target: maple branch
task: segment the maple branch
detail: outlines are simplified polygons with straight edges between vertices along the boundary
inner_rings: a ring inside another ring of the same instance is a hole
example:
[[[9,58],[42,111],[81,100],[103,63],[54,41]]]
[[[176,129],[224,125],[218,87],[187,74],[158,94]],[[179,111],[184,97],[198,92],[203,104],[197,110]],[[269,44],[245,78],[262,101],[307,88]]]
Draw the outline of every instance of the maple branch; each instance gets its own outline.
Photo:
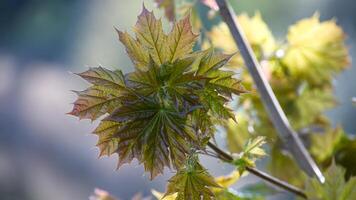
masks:
[[[292,154],[299,165],[309,176],[316,176],[321,183],[323,183],[325,179],[320,170],[305,148],[297,134],[291,127],[288,120],[279,103],[268,82],[264,76],[259,63],[244,35],[240,26],[236,19],[234,11],[231,9],[226,0],[216,0],[219,8],[220,14],[224,21],[228,26],[231,33],[249,71],[261,96],[261,99],[269,116],[281,139],[285,144],[285,145]]]
[[[253,167],[246,166],[246,170],[252,174],[272,184],[284,189],[301,197],[307,199],[307,197],[305,193],[300,189],[286,182],[276,178],[268,174]],[[219,158],[223,161],[230,163],[234,160],[232,156],[223,150],[218,147],[214,144],[210,142],[208,142],[208,146],[217,153]]]

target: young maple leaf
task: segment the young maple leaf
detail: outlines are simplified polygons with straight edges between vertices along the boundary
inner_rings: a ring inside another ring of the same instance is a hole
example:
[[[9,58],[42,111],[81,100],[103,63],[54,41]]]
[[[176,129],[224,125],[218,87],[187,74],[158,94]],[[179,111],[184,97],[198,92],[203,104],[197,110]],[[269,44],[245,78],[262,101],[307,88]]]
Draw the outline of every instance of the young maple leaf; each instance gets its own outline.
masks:
[[[276,42],[271,31],[265,22],[262,18],[261,14],[257,12],[254,16],[250,17],[245,13],[239,15],[235,17],[241,26],[248,41],[251,45],[256,55],[259,60],[262,56],[272,54],[276,47]],[[234,42],[234,40],[229,30],[228,26],[224,23],[220,23],[217,25],[212,27],[211,31],[207,33],[210,41],[213,46],[222,50],[227,53],[232,53],[238,50]],[[241,56],[237,55],[232,61],[231,67],[240,68],[244,66],[244,62]]]
[[[308,199],[313,200],[354,200],[356,196],[356,178],[352,177],[346,181],[344,175],[345,177],[345,170],[341,167],[337,166],[334,161],[331,166],[326,170],[325,177],[326,178],[325,183],[321,184],[316,178],[311,178],[307,181],[306,186],[306,192]]]
[[[176,193],[176,200],[184,200],[189,199],[193,200],[204,199],[210,200],[214,199],[214,194],[211,189],[211,187],[219,188],[220,186],[216,183],[214,179],[200,164],[196,158],[191,158],[187,163],[185,167],[179,170],[176,175],[171,178],[167,187],[167,191],[165,195],[166,196],[172,195]]]
[[[306,78],[311,84],[322,84],[330,81],[335,72],[339,72],[347,66],[349,65],[349,60],[348,51],[345,45],[345,34],[341,28],[336,24],[335,20],[320,22],[318,13],[313,16],[302,20],[301,20],[289,28],[287,38],[289,45],[286,51],[285,57],[282,60],[284,64],[288,66],[292,74]]]
[[[102,68],[92,68],[78,75],[93,85],[83,92],[76,92],[79,96],[70,114],[83,118],[94,120],[103,115],[108,114],[94,131],[99,137],[97,145],[100,149],[102,155],[119,154],[119,166],[130,162],[135,158],[144,165],[145,170],[151,173],[151,179],[163,172],[164,167],[171,167],[178,169],[184,164],[191,148],[204,148],[205,143],[212,135],[214,131],[212,119],[225,120],[233,117],[232,110],[226,107],[233,94],[237,95],[244,92],[239,80],[235,79],[232,72],[221,69],[228,62],[232,55],[224,55],[210,50],[195,52],[191,51],[198,37],[193,33],[188,16],[175,23],[169,35],[163,32],[161,21],[156,19],[153,13],[144,8],[134,28],[136,39],[127,33],[117,30],[120,40],[125,46],[127,52],[135,66],[135,70],[124,75],[120,70],[112,71]]]

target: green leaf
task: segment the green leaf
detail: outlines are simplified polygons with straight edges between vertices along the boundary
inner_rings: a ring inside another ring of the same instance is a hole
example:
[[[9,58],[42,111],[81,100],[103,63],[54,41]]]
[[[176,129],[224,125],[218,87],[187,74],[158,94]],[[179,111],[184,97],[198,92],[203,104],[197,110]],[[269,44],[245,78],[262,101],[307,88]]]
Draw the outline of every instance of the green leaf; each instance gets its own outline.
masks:
[[[348,51],[344,43],[345,35],[342,29],[336,24],[335,20],[331,20],[322,22],[319,21],[319,15],[315,14],[313,17],[301,20],[289,28],[287,38],[289,45],[284,56],[282,61],[286,65],[293,75],[300,76],[307,79],[311,84],[322,84],[326,81],[330,82],[330,80],[335,72],[338,72],[346,67],[349,63]]]
[[[112,71],[100,67],[96,68],[91,68],[83,73],[79,73],[78,75],[94,85],[83,91],[73,91],[78,95],[78,99],[74,102],[74,106],[71,112],[67,113],[72,115],[77,116],[81,119],[89,119],[94,120],[103,115],[107,113],[111,113],[120,103],[120,98],[126,91],[125,81],[122,72],[118,70],[116,71]]]
[[[328,109],[332,108],[336,105],[336,101],[334,96],[332,95],[331,91],[323,89],[324,90],[318,89],[311,89],[307,88],[309,89],[304,89],[304,91],[296,97],[292,97],[289,100],[289,107],[286,109],[287,115],[292,122],[293,127],[298,130],[304,128],[313,123]]]
[[[77,116],[81,119],[89,119],[94,120],[103,115],[107,113],[111,113],[120,103],[120,97],[121,92],[118,90],[110,89],[100,86],[93,86],[83,91],[74,91],[78,95],[78,99],[74,102],[74,106],[71,112],[67,113],[72,115]]]
[[[250,134],[248,128],[248,121],[245,116],[241,113],[237,113],[238,119],[238,123],[231,119],[230,119],[223,124],[225,130],[226,136],[226,141],[228,150],[233,153],[239,153],[243,151],[244,145],[248,140],[250,138]]]
[[[165,195],[169,195],[177,193],[176,200],[195,199],[214,199],[214,195],[210,188],[211,187],[220,187],[214,180],[214,178],[201,166],[197,160],[193,159],[188,161],[188,163],[185,167],[179,170],[176,175],[171,178],[167,187],[167,191]]]
[[[346,177],[348,178],[356,175],[356,139],[351,136],[347,136],[346,133],[343,138],[337,146],[337,147],[334,154],[336,162],[341,165],[346,169]]]
[[[232,110],[233,109],[228,108],[225,104],[228,100],[224,97],[219,95],[219,93],[211,88],[206,87],[199,95],[200,100],[202,104],[206,109],[211,111],[212,115],[218,119],[227,119],[232,118],[233,120],[235,116]]]
[[[248,140],[244,146],[243,151],[235,158],[233,162],[234,164],[238,169],[240,173],[241,174],[242,174],[247,166],[253,167],[255,166],[255,162],[257,159],[266,155],[265,151],[261,148],[265,143],[265,137],[261,136],[258,136],[258,137]]]
[[[157,174],[162,173],[165,166],[171,167],[170,159],[173,161],[173,165],[176,169],[185,162],[185,157],[189,150],[189,143],[196,140],[195,135],[190,127],[187,126],[182,116],[173,109],[169,108],[162,108],[159,104],[142,101],[137,103],[124,105],[120,107],[108,117],[104,120],[122,123],[123,124],[116,134],[119,140],[118,143],[119,165],[130,162],[133,158],[137,158],[139,161],[144,163],[145,170],[151,172],[151,178],[154,178]]]
[[[322,134],[312,134],[310,138],[311,138],[311,144],[310,151],[311,153],[315,158],[318,162],[322,162],[326,160],[331,158],[338,145],[341,141],[341,140],[344,136],[344,133],[341,127],[339,127],[335,129],[331,129],[326,132]]]
[[[213,79],[209,81],[210,85],[223,94],[229,97],[233,94],[239,94],[247,92],[241,84],[241,81],[234,78],[232,77],[236,74],[235,73],[231,71],[224,71],[218,70],[220,71],[213,71],[209,73],[208,72],[208,77]]]
[[[266,155],[265,151],[260,147],[267,142],[265,142],[265,137],[259,136],[251,140],[248,140],[248,141],[245,146],[243,151],[245,155],[246,154],[253,156],[261,157]]]
[[[161,21],[156,19],[153,13],[148,11],[144,6],[141,13],[138,17],[138,20],[135,26],[134,30],[136,34],[137,39],[142,46],[159,66],[169,60],[167,53],[167,46],[165,45],[167,37],[163,31]]]
[[[188,15],[182,20],[175,24],[172,30],[172,32],[168,35],[167,40],[169,51],[168,55],[170,55],[169,59],[170,63],[175,61],[179,58],[181,58],[192,52],[192,49],[195,43],[198,36],[193,33],[190,21],[190,16]]]
[[[243,199],[238,196],[235,194],[231,192],[227,189],[224,189],[222,190],[218,192],[217,191],[216,198],[218,200],[246,200],[245,198]]]
[[[120,41],[125,45],[126,50],[132,61],[135,66],[140,69],[145,70],[147,66],[149,58],[149,56],[148,52],[144,49],[143,49],[141,45],[137,40],[133,38],[126,32],[122,32],[118,30],[117,30],[119,37]]]
[[[270,155],[271,158],[268,163],[267,167],[270,173],[277,178],[286,181],[291,184],[299,187],[304,185],[303,184],[305,179],[305,176],[295,161],[285,150],[281,150],[279,146],[275,145],[272,149]]]
[[[250,17],[246,14],[242,14],[236,17],[241,26],[248,41],[251,45],[257,57],[260,58],[265,55],[269,55],[274,51],[276,47],[276,43],[271,32],[259,13],[257,13],[252,17]],[[237,49],[235,43],[227,25],[224,23],[220,23],[212,28],[208,35],[210,41],[213,46],[224,51],[224,52],[229,54],[237,52]],[[230,66],[233,68],[241,68],[244,64],[242,57],[238,55],[233,58]]]
[[[106,155],[109,156],[117,151],[119,142],[119,138],[115,136],[121,126],[121,124],[116,122],[104,121],[102,121],[99,125],[94,131],[93,133],[99,136],[99,139],[96,146],[99,147],[100,151],[100,156]]]
[[[113,71],[100,67],[96,68],[91,68],[88,70],[82,73],[78,73],[79,76],[86,80],[90,83],[94,85],[101,85],[99,86],[115,89],[125,87],[125,81],[124,76],[120,70]]]
[[[213,49],[210,49],[203,52],[202,51],[202,56],[201,61],[198,68],[197,73],[197,74],[201,75],[206,74],[215,70],[219,69],[225,65],[226,65],[233,55],[232,54],[230,55],[220,53],[216,53]]]
[[[336,166],[334,162],[331,165],[324,174],[326,179],[324,184],[322,184],[315,178],[309,179],[306,185],[306,192],[308,199],[313,200],[353,200],[356,196],[356,178],[352,177],[347,182],[344,177],[345,175],[345,171],[343,168]]]
[[[203,150],[215,131],[214,120],[234,117],[230,109],[225,106],[234,94],[240,94],[239,87],[241,87],[239,81],[233,77],[234,73],[221,70],[231,56],[208,51],[202,52],[191,52],[197,36],[193,34],[188,16],[174,25],[171,32],[167,35],[163,32],[161,20],[157,20],[152,13],[143,8],[135,27],[136,39],[126,33],[118,31],[120,39],[136,67],[133,71],[124,75],[119,71],[112,71],[101,68],[92,69],[79,75],[94,85],[85,91],[78,93],[79,97],[71,113],[82,118],[96,119],[102,115],[109,114],[94,132],[99,136],[98,146],[102,155],[119,154],[119,167],[136,159],[144,165],[145,170],[149,172],[152,178],[163,172],[164,167],[181,169],[192,150],[199,149]]]

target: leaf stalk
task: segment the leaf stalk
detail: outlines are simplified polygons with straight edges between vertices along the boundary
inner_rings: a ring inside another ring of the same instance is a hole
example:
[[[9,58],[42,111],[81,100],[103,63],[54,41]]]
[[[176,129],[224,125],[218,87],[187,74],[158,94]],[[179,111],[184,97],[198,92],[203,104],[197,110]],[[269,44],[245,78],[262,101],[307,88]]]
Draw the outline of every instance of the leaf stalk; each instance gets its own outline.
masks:
[[[307,199],[307,197],[305,193],[300,189],[288,183],[270,175],[253,167],[246,166],[246,170],[252,174],[266,181],[267,182],[286,190],[294,194],[303,198]],[[212,150],[216,152],[221,160],[230,163],[235,159],[229,154],[214,144],[210,142],[209,141],[208,145]]]

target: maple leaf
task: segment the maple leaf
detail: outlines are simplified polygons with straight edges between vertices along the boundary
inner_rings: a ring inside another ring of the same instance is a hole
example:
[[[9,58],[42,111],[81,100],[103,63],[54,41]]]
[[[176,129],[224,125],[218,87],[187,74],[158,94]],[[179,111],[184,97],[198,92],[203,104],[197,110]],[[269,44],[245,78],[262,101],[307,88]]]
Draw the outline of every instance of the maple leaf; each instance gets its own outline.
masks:
[[[106,121],[102,121],[99,125],[94,131],[93,133],[99,136],[99,139],[96,146],[99,147],[100,151],[100,155],[99,156],[107,155],[108,156],[112,154],[117,151],[119,142],[119,138],[115,137],[115,135],[119,129],[121,124],[116,122]]]
[[[172,108],[162,108],[158,103],[143,102],[125,105],[120,107],[105,120],[124,123],[124,125],[118,130],[117,135],[119,139],[118,146],[119,162],[119,166],[136,158],[143,162],[146,170],[150,172],[152,178],[163,171],[164,166],[170,166],[170,158],[171,158],[175,167],[178,168],[185,159],[185,155],[189,150],[189,141],[194,142],[195,136],[191,128],[186,125],[183,117]]]
[[[214,199],[214,195],[210,188],[213,187],[220,187],[214,180],[214,178],[210,175],[208,173],[200,164],[197,160],[197,158],[193,158],[189,159],[185,167],[179,170],[176,175],[171,178],[167,187],[167,191],[165,196],[170,195],[177,193],[176,200],[195,199]]]
[[[238,169],[239,173],[242,174],[247,166],[251,167],[255,167],[255,162],[257,159],[266,155],[266,152],[260,147],[266,143],[265,141],[265,137],[261,136],[258,136],[258,137],[248,140],[245,144],[243,148],[243,151],[238,154],[237,158],[235,158],[233,162]]]
[[[312,144],[310,148],[310,151],[317,161],[321,162],[331,157],[336,149],[337,145],[339,145],[344,136],[345,137],[346,137],[341,127],[336,127],[338,128],[327,130],[325,133],[321,134],[314,134],[310,136],[311,142]]]
[[[302,128],[306,127],[316,121],[322,114],[326,110],[332,108],[336,105],[336,101],[331,92],[327,89],[314,89],[306,88],[300,91],[296,98],[294,95],[289,98],[287,103],[290,106],[285,109],[288,114],[287,115],[292,122],[293,127],[298,130]]]
[[[242,151],[244,147],[244,145],[248,140],[250,138],[250,134],[251,134],[248,129],[249,125],[249,121],[245,115],[244,113],[240,112],[237,115],[239,116],[238,120],[238,124],[235,120],[230,119],[223,124],[225,130],[226,136],[226,141],[229,152],[234,153],[238,153]]]
[[[100,150],[100,156],[119,153],[119,166],[137,159],[151,175],[151,179],[163,172],[164,167],[179,169],[183,166],[192,148],[199,149],[204,149],[207,142],[213,134],[215,129],[212,120],[217,119],[224,120],[234,117],[230,109],[225,106],[231,99],[233,94],[238,95],[244,91],[238,80],[233,77],[235,73],[222,70],[232,56],[217,53],[212,50],[193,52],[192,49],[198,36],[193,33],[188,16],[173,25],[172,31],[168,34],[163,32],[161,20],[157,20],[154,15],[144,7],[134,28],[136,39],[127,33],[117,30],[119,37],[132,61],[135,66],[135,70],[124,75],[121,71],[112,71],[102,68],[93,68],[79,75],[93,85],[88,89],[82,92],[78,92],[79,97],[75,104],[71,114],[84,118],[96,119],[101,116],[107,115],[93,132],[100,137],[97,145]]]
[[[74,91],[79,97],[74,103],[73,110],[68,113],[77,116],[81,119],[89,119],[94,120],[103,115],[112,112],[119,103],[119,98],[124,92],[125,84],[123,75],[121,71],[111,71],[100,67],[96,68],[92,68],[85,72],[77,74],[94,85],[83,91]]]
[[[335,20],[331,20],[322,22],[319,21],[319,15],[315,14],[313,17],[301,20],[289,28],[287,38],[289,45],[282,61],[294,75],[301,76],[307,79],[310,83],[317,84],[322,84],[326,81],[330,82],[331,76],[333,73],[338,72],[348,66],[349,62],[348,51],[344,44],[345,36],[343,31],[335,22]]]
[[[331,166],[328,168],[324,174],[326,179],[325,178],[325,183],[321,184],[316,178],[311,178],[307,181],[305,190],[309,200],[353,200],[356,195],[356,178],[352,177],[346,181],[344,177],[345,175],[345,170],[341,167],[338,166],[333,162]]]
[[[271,150],[271,151],[270,155],[271,159],[267,166],[268,169],[272,175],[282,180],[288,181],[289,183],[294,185],[297,186],[303,186],[304,180],[305,180],[305,176],[303,172],[299,167],[296,162],[288,152],[287,152],[276,145],[274,145]],[[292,178],[295,177],[297,178]]]
[[[272,53],[276,47],[276,43],[272,34],[268,27],[261,17],[260,13],[256,13],[253,17],[249,17],[247,14],[243,14],[236,16],[236,18],[241,26],[248,41],[251,45],[257,57],[260,58],[265,55],[268,55]],[[224,23],[220,23],[212,28],[208,35],[210,41],[213,46],[224,51],[226,53],[235,53],[237,50],[235,43],[227,25]],[[238,68],[244,65],[243,58],[239,55],[234,57],[230,66],[234,68]]]

